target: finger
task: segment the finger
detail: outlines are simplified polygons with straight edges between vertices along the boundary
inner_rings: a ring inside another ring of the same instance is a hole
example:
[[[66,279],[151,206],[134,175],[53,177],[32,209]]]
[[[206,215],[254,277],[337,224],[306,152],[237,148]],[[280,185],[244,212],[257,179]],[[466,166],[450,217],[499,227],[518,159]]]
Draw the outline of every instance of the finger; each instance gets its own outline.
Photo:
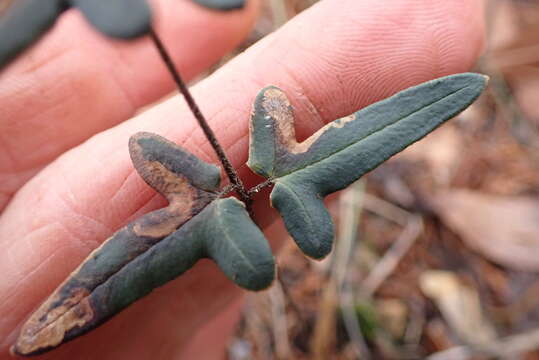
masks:
[[[123,42],[104,37],[92,28],[78,11],[73,9],[63,15],[53,30],[17,61],[0,74],[0,104],[2,111],[0,118],[0,212],[15,191],[41,168],[62,153],[97,133],[131,117],[141,107],[156,100],[171,90],[172,81],[148,38],[132,42]],[[244,10],[223,13],[208,10],[188,0],[154,0],[153,6],[157,30],[170,49],[178,66],[187,79],[191,79],[236,46],[247,33],[255,18],[257,0],[251,1]]]
[[[473,63],[482,46],[482,8],[479,2],[428,0],[390,0],[380,4],[376,1],[343,0],[338,2],[324,1],[296,18],[278,32],[265,39],[195,88],[195,95],[231,157],[235,166],[242,168],[242,174],[250,183],[256,179],[242,167],[246,160],[248,143],[248,119],[253,99],[262,86],[275,83],[288,93],[296,110],[298,134],[303,138],[327,121],[346,114],[405,87],[439,76],[468,69]],[[214,158],[207,143],[186,109],[178,99],[172,99],[133,119],[105,132],[66,154],[48,167],[19,192],[0,220],[0,243],[7,251],[0,255],[0,271],[6,275],[0,284],[0,292],[12,294],[0,307],[0,311],[12,314],[0,327],[0,333],[12,330],[96,245],[131,218],[163,204],[133,171],[126,148],[128,136],[139,130],[154,131],[164,135],[205,159]],[[173,282],[167,295],[170,302],[177,304],[185,295],[194,296],[202,307],[212,305],[216,298],[231,289],[224,286],[207,298],[201,291],[224,279],[207,277],[199,288],[181,288],[186,281],[183,277]],[[138,319],[123,312],[114,321],[121,322],[127,327],[136,326]],[[201,322],[207,319],[205,312],[189,315]],[[145,325],[157,331],[160,323],[148,321]],[[152,295],[145,299],[147,306],[156,295]],[[259,199],[260,207],[267,203],[267,199]],[[133,307],[141,310],[145,306],[137,303]],[[175,316],[182,316],[180,309],[176,309]],[[106,333],[99,328],[95,333]]]
[[[241,311],[245,299],[242,298],[221,312],[217,317],[207,324],[204,325],[192,338],[188,340],[188,344],[178,360],[199,359],[223,360],[229,357],[225,356],[227,346],[231,340],[240,319]]]

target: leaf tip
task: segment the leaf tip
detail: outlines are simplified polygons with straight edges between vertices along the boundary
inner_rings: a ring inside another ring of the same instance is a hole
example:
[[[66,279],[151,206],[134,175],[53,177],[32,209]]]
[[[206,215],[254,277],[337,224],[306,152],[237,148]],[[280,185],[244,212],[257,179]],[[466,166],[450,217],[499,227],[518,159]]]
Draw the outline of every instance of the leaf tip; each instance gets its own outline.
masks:
[[[215,201],[212,205],[211,215],[206,218],[208,222],[205,241],[207,256],[213,259],[229,279],[242,288],[253,291],[260,291],[270,286],[275,276],[275,261],[267,240],[262,232],[251,219],[245,208],[245,204],[232,197]]]
[[[463,80],[465,87],[473,87],[479,94],[485,89],[488,84],[489,80],[489,76],[483,74],[477,73],[467,72],[469,73],[464,73],[452,75],[442,78],[438,79],[442,81],[445,79],[453,79],[457,81]]]
[[[478,81],[482,83],[486,86],[488,83],[490,79],[491,78],[487,75],[478,73],[465,73],[468,74],[472,77],[476,78]]]
[[[483,74],[475,73],[464,73],[460,74],[454,75],[454,77],[463,77],[464,79],[463,95],[468,97],[467,105],[463,107],[460,111],[464,110],[468,106],[472,104],[483,92],[486,88],[489,82],[489,76]]]
[[[134,167],[144,180],[151,186],[164,195],[171,190],[170,185],[173,187],[179,178],[185,178],[189,183],[197,188],[210,192],[214,192],[218,191],[221,178],[220,175],[220,168],[212,164],[203,161],[174,143],[159,135],[146,132],[140,132],[131,136],[129,140],[129,151]],[[155,166],[162,168],[161,174],[153,170]]]
[[[245,0],[193,0],[198,4],[210,9],[214,10],[225,11],[229,11],[243,9],[245,6]]]
[[[267,289],[272,285],[275,278],[276,272],[276,266],[273,260],[271,266],[272,270],[270,271],[266,270],[260,271],[260,275],[256,279],[256,281],[252,281],[241,284],[235,281],[238,285],[247,290],[256,292],[263,291]],[[268,267],[269,270],[269,264]]]
[[[269,85],[262,89],[257,95],[253,105],[250,122],[250,145],[248,165],[255,173],[266,178],[273,176],[275,170],[274,166],[276,153],[280,147],[286,147],[288,142],[295,142],[292,105],[283,90],[273,85]]]
[[[152,21],[152,15],[150,7],[146,0],[127,0],[103,2],[98,2],[91,0],[71,0],[72,4],[82,11],[88,21],[101,32],[108,36],[125,40],[134,39],[149,33]]]
[[[22,356],[29,356],[41,354],[56,347],[72,338],[74,333],[83,328],[93,320],[95,316],[95,310],[88,299],[89,291],[83,288],[78,288],[72,290],[69,296],[63,298],[54,296],[50,298],[33,314],[23,326],[19,335],[15,343],[10,350],[11,353]]]
[[[318,260],[325,258],[331,251],[333,246],[334,232],[333,222],[330,215],[326,209],[321,197],[311,189],[299,186],[295,186],[285,181],[279,181],[274,187],[270,196],[271,205],[277,209],[284,221],[287,230],[303,253],[309,257]]]

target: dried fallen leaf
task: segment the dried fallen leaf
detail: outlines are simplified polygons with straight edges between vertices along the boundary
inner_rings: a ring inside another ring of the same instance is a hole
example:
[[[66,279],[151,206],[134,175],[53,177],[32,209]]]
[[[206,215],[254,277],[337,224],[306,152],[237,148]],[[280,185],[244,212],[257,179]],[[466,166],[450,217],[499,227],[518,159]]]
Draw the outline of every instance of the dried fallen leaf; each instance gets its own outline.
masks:
[[[444,318],[462,341],[468,344],[479,345],[483,344],[496,338],[495,331],[492,326],[482,314],[481,307],[478,294],[476,290],[463,284],[455,274],[451,272],[434,270],[436,271],[427,271],[421,274],[419,281],[421,289],[426,295],[434,301],[440,310]]]
[[[539,271],[539,203],[533,198],[525,197],[489,195],[467,190],[452,190],[435,195],[433,199],[433,207],[445,224],[455,232],[460,235],[465,244],[488,259],[504,266],[516,269],[531,271]]]
[[[409,314],[407,304],[400,299],[381,299],[375,302],[376,308],[378,317],[379,317],[381,326],[385,329],[396,339],[400,339],[405,335]]]

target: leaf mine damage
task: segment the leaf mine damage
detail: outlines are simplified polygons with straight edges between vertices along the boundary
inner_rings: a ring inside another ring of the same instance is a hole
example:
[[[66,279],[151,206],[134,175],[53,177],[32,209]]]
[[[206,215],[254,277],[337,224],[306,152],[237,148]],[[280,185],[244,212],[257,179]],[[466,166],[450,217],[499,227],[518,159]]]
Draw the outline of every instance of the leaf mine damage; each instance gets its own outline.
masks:
[[[242,204],[234,199],[218,199],[220,172],[218,167],[203,162],[166,139],[150,133],[138,133],[130,139],[129,148],[135,168],[146,182],[168,199],[169,205],[165,208],[149,213],[121,229],[90,254],[87,258],[30,318],[24,326],[13,350],[16,354],[27,355],[38,354],[93,329],[133,302],[187,270],[203,257],[213,258],[228,276],[240,286],[255,290],[267,287],[273,279],[273,257],[263,234],[250,219]]]
[[[271,194],[271,203],[280,212],[288,231],[305,254],[314,258],[323,258],[331,251],[334,231],[332,220],[323,203],[323,198],[329,194],[344,188],[397,153],[423,137],[470,105],[481,93],[486,85],[487,78],[478,74],[467,73],[440,78],[403,91],[387,99],[372,105],[348,117],[331,122],[302,143],[297,143],[295,138],[292,107],[285,94],[276,87],[271,86],[262,90],[256,99],[251,117],[249,167],[256,173],[271,180],[275,185]]]

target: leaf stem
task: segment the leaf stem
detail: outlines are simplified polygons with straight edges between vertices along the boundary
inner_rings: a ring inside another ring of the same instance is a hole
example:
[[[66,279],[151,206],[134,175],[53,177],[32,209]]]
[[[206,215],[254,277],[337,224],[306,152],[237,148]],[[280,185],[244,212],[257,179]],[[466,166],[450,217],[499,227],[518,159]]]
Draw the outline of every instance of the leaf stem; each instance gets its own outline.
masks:
[[[274,179],[270,178],[265,181],[249,189],[248,192],[249,196],[251,196],[259,192],[263,189],[267,187],[272,185],[274,181]]]
[[[212,130],[190,92],[183,79],[182,79],[169,54],[161,40],[153,28],[151,28],[149,34],[162,59],[166,65],[180,92],[184,97],[191,111],[195,117],[222,164],[227,175],[234,186],[241,200],[245,203],[247,208],[250,209],[252,202],[251,196],[246,190],[242,182]]]
[[[236,186],[232,184],[230,184],[226,186],[217,194],[217,198],[221,198],[229,193],[233,191],[236,191]]]

